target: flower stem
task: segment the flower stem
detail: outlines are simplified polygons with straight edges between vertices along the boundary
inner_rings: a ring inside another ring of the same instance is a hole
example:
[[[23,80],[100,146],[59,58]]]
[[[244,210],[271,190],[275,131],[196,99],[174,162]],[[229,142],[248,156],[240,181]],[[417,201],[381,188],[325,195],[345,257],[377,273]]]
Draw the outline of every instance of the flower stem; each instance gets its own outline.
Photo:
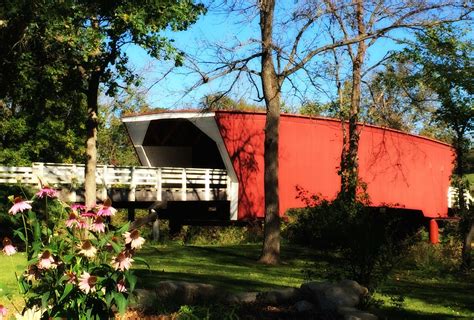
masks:
[[[29,247],[28,234],[28,230],[27,230],[25,218],[23,212],[21,215],[22,217],[23,225],[25,233],[25,239],[26,251],[27,259],[29,259]]]

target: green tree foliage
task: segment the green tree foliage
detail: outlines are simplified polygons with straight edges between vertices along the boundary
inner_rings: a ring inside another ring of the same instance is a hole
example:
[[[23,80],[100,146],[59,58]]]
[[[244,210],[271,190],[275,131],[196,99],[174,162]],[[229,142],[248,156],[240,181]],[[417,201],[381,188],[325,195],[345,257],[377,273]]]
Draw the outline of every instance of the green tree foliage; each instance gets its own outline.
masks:
[[[464,190],[469,190],[469,185],[465,175],[467,171],[467,156],[470,149],[474,127],[474,66],[473,62],[474,54],[474,45],[471,39],[465,39],[466,32],[450,26],[445,26],[429,29],[422,33],[417,34],[418,43],[406,49],[398,58],[403,61],[410,60],[416,63],[420,67],[413,72],[413,76],[436,93],[440,105],[435,112],[435,120],[449,128],[454,133],[452,142],[455,152],[455,168],[453,174],[453,185],[457,187],[460,195],[464,194]],[[471,243],[474,238],[474,208],[469,208],[462,195],[458,199],[459,205],[458,213],[461,217],[460,228],[460,233],[464,240],[463,253],[463,267],[471,267]]]
[[[362,117],[365,122],[408,132],[416,133],[429,122],[435,109],[433,101],[433,92],[426,86],[421,83],[417,83],[416,79],[411,74],[411,70],[415,67],[411,62],[404,63],[396,62],[386,64],[384,70],[375,73],[369,81],[367,85],[368,91],[362,101],[363,107]]]
[[[51,3],[40,4],[27,1],[6,1],[0,7],[0,163],[7,165],[27,165],[33,161],[66,162],[80,161],[83,156],[83,144],[85,129],[85,118],[84,97],[76,90],[78,85],[77,80],[71,77],[67,48],[57,41],[52,33],[52,27],[48,21],[50,10],[57,4]]]
[[[337,117],[337,113],[338,107],[337,107],[335,102],[323,103],[322,103],[315,101],[310,101],[312,102],[307,102],[305,103],[299,108],[298,113],[302,115],[313,116],[318,116]]]
[[[68,97],[66,106],[74,106],[74,114],[86,112],[87,121],[76,121],[85,127],[86,145],[85,196],[87,205],[92,206],[95,202],[95,170],[97,154],[96,146],[98,122],[98,101],[100,85],[102,84],[106,94],[112,97],[120,87],[136,84],[139,78],[127,65],[128,57],[125,50],[127,45],[134,44],[143,47],[153,58],[174,59],[177,65],[182,64],[183,54],[172,46],[172,40],[161,34],[164,30],[171,31],[184,30],[204,12],[204,6],[187,0],[137,1],[91,1],[77,0],[57,2],[53,1],[34,2],[24,1],[8,1],[0,7],[1,35],[6,44],[1,49],[3,61],[13,67],[2,72],[2,84],[18,78],[23,82],[18,86],[10,86],[7,104],[10,110],[16,110],[16,105],[26,106],[17,102],[19,95],[28,101],[42,100],[38,93],[48,95],[55,91],[60,99],[64,96]],[[50,105],[43,103],[39,109],[44,110],[51,108],[54,114],[62,118],[67,114],[58,108],[57,102],[53,95]],[[37,64],[29,64],[28,56],[37,56]],[[86,109],[71,97],[87,102]],[[51,80],[51,86],[45,86],[43,76]],[[26,61],[15,59],[19,54],[24,55]],[[38,88],[36,92],[26,91],[31,87]],[[42,121],[45,117],[40,116],[36,118]],[[33,68],[37,65],[45,68]]]
[[[263,112],[265,111],[264,107],[253,104],[243,99],[236,100],[228,96],[224,93],[216,93],[207,95],[203,98],[200,104],[201,109],[206,111],[223,110],[246,111],[259,111]]]
[[[121,121],[119,116],[113,113],[109,113],[104,110],[101,114],[101,118],[107,118],[107,121],[101,121],[98,136],[98,163],[109,165],[128,166],[134,166],[139,165],[139,162],[133,146],[127,133],[126,129]]]

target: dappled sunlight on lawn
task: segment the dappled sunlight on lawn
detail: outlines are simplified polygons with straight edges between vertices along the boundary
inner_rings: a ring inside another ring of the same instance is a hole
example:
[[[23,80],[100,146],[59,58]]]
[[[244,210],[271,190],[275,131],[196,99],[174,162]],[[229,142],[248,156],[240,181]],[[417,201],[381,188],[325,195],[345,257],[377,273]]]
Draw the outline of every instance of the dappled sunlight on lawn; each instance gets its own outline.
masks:
[[[23,253],[18,253],[11,256],[6,256],[0,253],[0,303],[7,307],[12,313],[16,308],[21,309],[23,305],[23,300],[20,294],[15,276],[15,272],[18,276],[19,275],[24,272],[26,265],[26,255]]]

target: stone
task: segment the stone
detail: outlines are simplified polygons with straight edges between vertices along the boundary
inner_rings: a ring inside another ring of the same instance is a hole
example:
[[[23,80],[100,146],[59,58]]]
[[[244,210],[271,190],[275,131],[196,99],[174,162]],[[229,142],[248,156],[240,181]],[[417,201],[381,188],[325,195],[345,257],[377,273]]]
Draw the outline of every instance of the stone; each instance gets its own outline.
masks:
[[[225,296],[224,301],[225,303],[232,304],[251,303],[255,303],[257,300],[258,292],[243,292],[239,293],[232,293]]]
[[[377,320],[378,318],[377,316],[368,312],[362,311],[352,307],[341,307],[337,310],[340,315],[341,315],[342,319],[347,320]]]
[[[162,301],[171,301],[176,304],[186,305],[187,304],[194,304],[213,300],[217,298],[220,294],[219,290],[214,285],[199,283],[193,283],[182,281],[160,281],[155,289],[157,300]]]
[[[133,293],[132,301],[131,302],[131,306],[134,308],[142,310],[153,310],[156,304],[157,296],[155,291],[153,290],[141,289],[135,289]]]
[[[321,282],[312,282],[306,283],[301,286],[301,291],[305,299],[317,305],[319,309],[323,311],[336,310],[340,307],[356,307],[360,302],[362,297],[367,294],[368,290],[364,287],[359,285],[357,282],[350,280],[343,280],[337,283]]]
[[[299,313],[303,313],[314,312],[316,309],[315,305],[312,303],[306,300],[303,300],[296,302],[294,305],[295,310]]]
[[[286,288],[284,289],[277,290],[266,292],[262,292],[257,295],[257,302],[270,305],[288,305],[293,304],[299,300],[300,300],[302,296],[298,288]]]

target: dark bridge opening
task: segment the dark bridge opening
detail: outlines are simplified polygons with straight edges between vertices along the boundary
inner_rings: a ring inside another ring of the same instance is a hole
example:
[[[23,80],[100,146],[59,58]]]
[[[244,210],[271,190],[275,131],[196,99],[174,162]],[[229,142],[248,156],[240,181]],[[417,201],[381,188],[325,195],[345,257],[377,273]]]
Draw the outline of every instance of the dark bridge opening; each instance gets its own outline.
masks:
[[[142,145],[150,165],[154,167],[178,167],[189,168],[226,169],[216,143],[188,119],[161,119],[151,121],[146,132]],[[198,190],[202,190],[205,185],[190,185],[197,188],[192,192],[188,192],[186,201],[178,198],[168,198],[164,189],[163,201],[167,203],[157,211],[160,219],[169,219],[174,225],[206,223],[224,223],[230,219],[230,202],[226,199],[225,180],[219,186],[211,183],[212,195],[210,201],[203,201],[204,199]],[[167,184],[168,192],[174,188],[180,188],[181,184],[173,185]],[[211,177],[216,178],[211,171]],[[224,189],[221,188],[224,183]]]
[[[184,119],[163,119],[153,121],[150,123],[143,142],[143,147],[147,155],[151,165],[155,167],[175,167],[198,168],[212,168],[225,169],[225,167],[215,142],[188,120]]]

